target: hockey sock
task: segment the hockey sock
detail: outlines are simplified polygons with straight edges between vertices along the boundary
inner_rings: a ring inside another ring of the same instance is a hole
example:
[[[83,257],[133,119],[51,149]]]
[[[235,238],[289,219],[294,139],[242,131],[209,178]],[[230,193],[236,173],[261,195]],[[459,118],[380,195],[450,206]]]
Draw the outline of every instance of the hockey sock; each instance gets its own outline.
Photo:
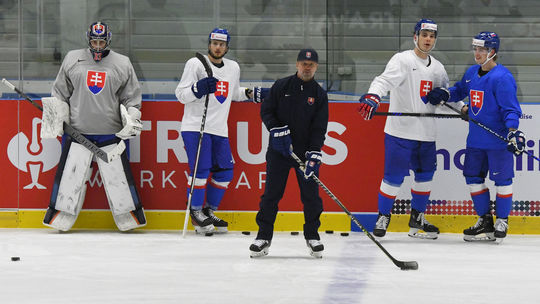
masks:
[[[207,190],[207,206],[214,210],[217,210],[227,188],[226,186],[224,187],[221,185],[212,180],[212,182],[208,185]]]
[[[411,207],[421,213],[425,212],[429,199],[431,187],[431,180],[426,182],[415,182],[411,190],[412,199],[411,202]]]
[[[380,190],[378,196],[378,204],[379,212],[386,215],[390,214],[396,197],[399,190],[400,185],[391,185],[387,183],[383,180],[381,183]]]
[[[204,200],[205,192],[205,188],[203,187],[199,187],[195,186],[193,191],[193,195],[191,201],[191,209],[198,210],[202,209]],[[187,196],[189,199],[190,188],[189,186],[187,189]]]
[[[207,179],[205,178],[198,178],[197,176],[194,183],[193,196],[191,199],[191,209],[199,210],[202,209],[204,201],[206,189],[206,183]],[[187,198],[189,199],[191,180],[191,176],[188,177],[187,194]]]
[[[497,217],[502,218],[507,218],[511,211],[513,195],[512,190],[512,184],[507,186],[497,186],[496,205],[495,203],[496,209],[496,213]]]
[[[207,201],[207,205],[214,210],[217,210],[220,204],[226,190],[230,182],[233,178],[233,169],[223,169],[218,171],[213,172],[211,181],[208,187],[206,197]]]
[[[478,215],[482,216],[490,212],[489,207],[490,209],[490,196],[489,189],[483,184],[471,184],[469,185],[471,192],[471,197],[474,204],[474,208]]]

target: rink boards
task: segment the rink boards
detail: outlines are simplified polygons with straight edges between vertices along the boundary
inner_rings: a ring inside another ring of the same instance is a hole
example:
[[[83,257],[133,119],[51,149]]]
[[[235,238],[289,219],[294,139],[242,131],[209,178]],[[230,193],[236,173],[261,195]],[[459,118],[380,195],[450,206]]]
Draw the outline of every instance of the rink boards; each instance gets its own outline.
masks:
[[[44,210],[48,204],[52,183],[59,157],[60,140],[40,140],[39,135],[41,114],[26,101],[2,100],[0,106],[5,121],[1,126],[0,138],[2,150],[0,183],[3,195],[0,199],[0,227],[41,227]],[[187,175],[187,158],[179,132],[184,105],[174,101],[145,101],[142,108],[144,129],[140,137],[130,141],[130,159],[138,189],[148,217],[148,229],[179,229],[183,224]],[[357,112],[358,103],[332,102],[330,106],[330,116],[323,156],[320,178],[350,211],[357,215],[366,227],[371,228],[377,213],[377,194],[383,172],[384,153],[383,140],[384,117],[377,117],[368,122],[361,119]],[[222,216],[230,221],[232,230],[253,230],[257,228],[254,219],[264,187],[265,175],[265,156],[268,134],[259,117],[260,105],[249,103],[233,103],[228,124],[232,151],[235,162],[234,176],[220,208]],[[474,223],[474,212],[468,191],[461,173],[468,124],[459,119],[437,119],[438,137],[438,167],[427,213],[430,220],[440,225],[443,232],[458,232]],[[539,162],[527,156],[516,157],[516,177],[514,181],[514,203],[510,228],[510,233],[540,233],[540,225],[537,220],[540,214]],[[75,227],[93,229],[115,229],[98,172],[94,169],[89,183],[84,208]],[[279,206],[281,211],[276,222],[276,230],[302,230],[302,206],[292,170],[285,195]],[[358,230],[339,206],[321,191],[325,209],[320,230]],[[537,129],[540,112],[538,105],[522,105],[524,113],[520,127],[527,136],[528,150],[538,157],[540,145]],[[410,207],[410,178],[407,178],[398,196],[390,229],[396,231],[407,231],[408,211]],[[488,183],[493,200],[495,195],[492,183]],[[388,106],[384,103],[379,111],[386,111]]]

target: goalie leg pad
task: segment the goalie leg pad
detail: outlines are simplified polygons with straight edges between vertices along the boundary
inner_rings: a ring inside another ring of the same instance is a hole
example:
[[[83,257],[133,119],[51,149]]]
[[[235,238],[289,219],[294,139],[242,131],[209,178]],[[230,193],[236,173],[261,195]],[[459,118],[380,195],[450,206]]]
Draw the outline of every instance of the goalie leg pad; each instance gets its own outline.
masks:
[[[53,186],[53,191],[51,195],[51,200],[43,222],[44,225],[63,231],[69,231],[75,222],[82,207],[87,187],[86,183],[91,173],[91,169],[92,153],[83,146],[77,143],[72,142],[70,137],[66,137],[65,143],[60,162]]]
[[[126,150],[121,155],[121,156],[108,163],[98,158],[98,164],[100,173],[111,210],[115,222],[120,231],[125,231],[141,227],[146,225],[146,220],[140,199],[136,189]],[[117,143],[101,147],[106,153],[116,148]]]
[[[86,183],[91,173],[91,164],[93,156],[92,152],[85,148],[84,146],[74,142],[71,142],[64,167],[62,171],[54,207],[57,210],[63,211],[73,215],[76,215],[80,210],[86,190]]]

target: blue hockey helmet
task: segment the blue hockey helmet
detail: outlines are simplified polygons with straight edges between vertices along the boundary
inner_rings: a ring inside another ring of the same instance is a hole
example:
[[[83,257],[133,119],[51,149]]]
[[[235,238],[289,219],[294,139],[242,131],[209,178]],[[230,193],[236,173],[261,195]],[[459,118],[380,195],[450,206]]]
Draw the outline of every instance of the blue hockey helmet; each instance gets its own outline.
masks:
[[[414,30],[414,34],[419,35],[419,32],[422,30],[427,30],[432,31],[435,33],[435,37],[437,37],[437,24],[431,19],[427,19],[423,18],[416,23]]]
[[[111,40],[112,34],[108,25],[102,22],[98,21],[91,24],[87,32],[88,44],[94,58],[94,60],[99,61],[103,53],[108,50]],[[90,42],[94,40],[100,40],[105,41],[105,45],[103,48],[95,49]]]
[[[215,28],[214,31],[213,29],[209,35],[208,42],[209,44],[211,40],[217,40],[226,41],[227,47],[229,44],[230,40],[230,36],[227,30],[228,29],[219,28]]]
[[[494,49],[497,54],[500,45],[500,41],[499,37],[495,32],[491,32],[483,31],[478,34],[473,38],[472,45],[475,46],[484,47],[490,49]]]

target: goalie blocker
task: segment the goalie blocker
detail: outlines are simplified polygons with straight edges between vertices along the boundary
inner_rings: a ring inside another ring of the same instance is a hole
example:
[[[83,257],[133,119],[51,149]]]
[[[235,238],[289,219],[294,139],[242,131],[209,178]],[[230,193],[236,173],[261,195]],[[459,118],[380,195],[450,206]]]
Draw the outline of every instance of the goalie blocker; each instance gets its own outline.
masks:
[[[63,231],[69,231],[75,222],[82,207],[87,187],[86,182],[90,179],[93,153],[81,145],[72,140],[68,135],[64,135],[63,140],[64,146],[52,190],[50,203],[43,221],[44,225]],[[97,163],[114,220],[119,230],[126,231],[147,225],[143,208],[136,189],[126,150],[120,156],[109,163],[97,158]],[[97,145],[107,152],[115,149],[117,145],[124,145],[123,141],[113,135],[97,135],[88,137],[93,141],[98,141]]]

